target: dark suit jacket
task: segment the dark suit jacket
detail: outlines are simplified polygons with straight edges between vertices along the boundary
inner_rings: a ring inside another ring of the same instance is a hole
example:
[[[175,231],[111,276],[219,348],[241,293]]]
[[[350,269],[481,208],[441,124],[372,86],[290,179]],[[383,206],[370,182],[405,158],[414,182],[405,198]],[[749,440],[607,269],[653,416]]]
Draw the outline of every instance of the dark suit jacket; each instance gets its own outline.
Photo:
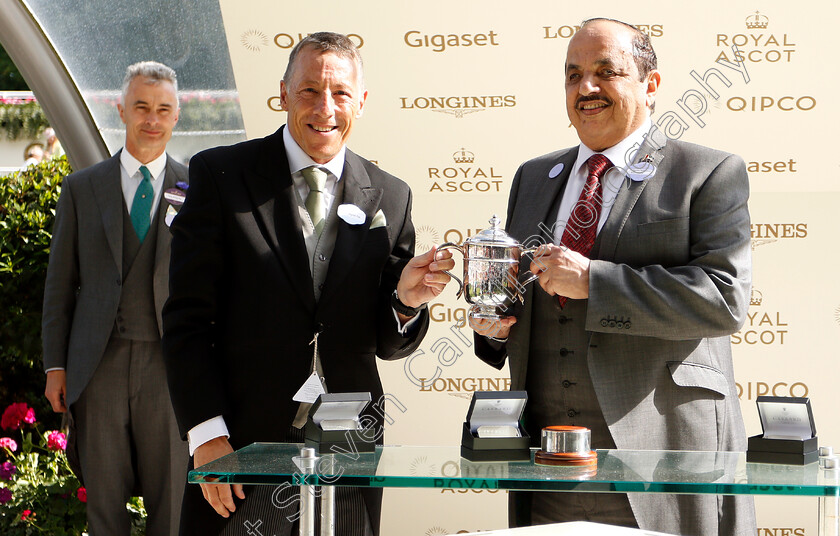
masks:
[[[114,156],[95,165],[72,174],[64,179],[56,211],[45,289],[42,327],[44,369],[60,367],[67,369],[67,406],[73,404],[85,388],[99,363],[113,329],[121,294],[123,247],[123,214],[125,204],[121,186],[120,152]],[[169,205],[162,195],[155,218],[158,229],[154,273],[154,296],[159,328],[162,334],[161,312],[168,293],[168,273],[171,236],[165,222],[164,216]],[[173,188],[178,181],[187,181],[187,168],[168,157],[165,171],[163,189]]]
[[[407,185],[347,149],[342,179],[345,183],[343,203],[354,203],[366,213],[365,223],[355,226],[338,219],[338,236],[320,298],[316,303],[294,190],[280,129],[269,137],[205,151],[193,157],[190,166],[191,185],[184,206],[172,226],[171,296],[164,309],[164,350],[174,408],[182,434],[211,417],[224,415],[234,449],[259,441],[286,441],[298,404],[291,399],[310,373],[313,334],[320,330],[319,349],[326,382],[331,392],[369,391],[375,403],[383,394],[374,358],[394,359],[406,356],[416,348],[428,327],[428,315],[425,310],[418,329],[409,338],[399,335],[389,300],[405,264],[414,254],[414,231],[410,216],[411,193]],[[205,504],[188,509],[186,501],[184,517],[195,515],[194,523],[223,520]],[[370,230],[371,219],[381,208],[388,225]],[[378,529],[379,501],[367,502],[374,528]],[[382,415],[371,414],[381,426]],[[201,493],[190,495],[200,504]]]
[[[585,329],[589,335],[588,366],[602,412],[618,449],[746,450],[746,439],[734,377],[729,335],[737,331],[746,319],[751,280],[751,258],[748,201],[749,187],[745,164],[739,157],[692,144],[651,136],[648,141],[656,146],[644,151],[662,156],[654,176],[642,181],[625,179],[591,253],[590,293],[584,318],[575,318],[557,329]],[[675,501],[665,494],[631,494],[630,503],[642,529],[684,534],[755,534],[752,500],[709,497],[695,499],[677,514]],[[506,224],[508,232],[520,242],[541,234],[538,223],[555,221],[556,200],[561,196],[577,154],[577,147],[545,155],[522,164],[512,184]],[[503,349],[478,336],[476,350],[478,357],[499,368],[509,356],[513,389],[525,389],[530,348],[533,294],[544,290],[533,284]],[[550,180],[548,171],[563,161],[565,172]]]

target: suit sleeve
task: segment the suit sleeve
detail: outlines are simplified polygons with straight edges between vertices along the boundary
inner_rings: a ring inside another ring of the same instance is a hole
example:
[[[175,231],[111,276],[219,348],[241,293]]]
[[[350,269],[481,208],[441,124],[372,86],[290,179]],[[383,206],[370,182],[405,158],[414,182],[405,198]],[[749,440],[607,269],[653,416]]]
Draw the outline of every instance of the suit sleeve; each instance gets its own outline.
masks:
[[[67,360],[68,343],[80,280],[78,254],[78,227],[75,204],[71,187],[71,181],[65,179],[56,209],[44,293],[42,324],[43,364],[45,369],[58,368],[66,368]]]
[[[412,196],[410,189],[406,186],[407,193],[405,205],[403,209],[402,227],[399,231],[390,255],[383,272],[380,284],[377,335],[377,357],[388,360],[398,359],[408,356],[419,346],[428,330],[430,320],[428,310],[426,306],[417,314],[421,316],[416,320],[416,324],[403,335],[399,333],[398,326],[391,305],[391,296],[396,288],[403,269],[414,255],[415,239],[415,232],[411,218]]]
[[[170,295],[163,310],[164,331],[162,344],[171,398],[181,434],[185,436],[191,428],[211,418],[228,413],[229,406],[224,377],[216,348],[216,333],[215,326],[226,265],[223,247],[223,217],[218,187],[202,155],[196,155],[189,166],[190,184],[185,202],[171,226]]]
[[[725,336],[739,330],[746,318],[751,278],[750,222],[747,204],[749,193],[748,175],[743,160],[734,155],[728,155],[713,170],[692,196],[689,214],[688,262],[680,266],[667,267],[653,263],[639,267],[593,259],[590,268],[590,288],[586,324],[588,331],[616,333],[607,320],[611,317],[631,319],[630,326],[622,329],[622,334],[680,340]]]

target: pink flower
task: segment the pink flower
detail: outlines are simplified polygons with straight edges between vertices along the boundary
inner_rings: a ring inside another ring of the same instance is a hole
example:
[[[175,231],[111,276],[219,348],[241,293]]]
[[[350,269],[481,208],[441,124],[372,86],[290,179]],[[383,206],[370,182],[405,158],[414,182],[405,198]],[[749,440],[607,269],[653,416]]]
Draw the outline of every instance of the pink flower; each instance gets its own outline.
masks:
[[[28,509],[27,509],[25,510],[24,510],[20,518],[21,520],[25,521],[30,520],[34,521],[35,513]]]
[[[0,425],[3,429],[10,430],[15,430],[19,428],[23,422],[30,424],[35,423],[35,417],[34,410],[30,408],[24,403],[14,403],[6,408],[0,420]]]
[[[11,462],[7,461],[0,465],[0,479],[7,480],[11,480],[11,478],[16,472],[16,466]]]
[[[66,438],[64,433],[57,431],[52,431],[48,433],[48,438],[47,445],[48,449],[56,451],[66,449]]]
[[[77,498],[78,498],[80,502],[86,503],[87,501],[87,497],[86,488],[84,487],[80,487],[77,491]]]
[[[0,438],[0,448],[5,448],[13,452],[17,451],[17,444],[12,438],[6,437],[2,437],[4,438]]]
[[[8,488],[2,487],[4,488],[0,488],[0,505],[4,504],[8,502],[12,499],[12,492]]]

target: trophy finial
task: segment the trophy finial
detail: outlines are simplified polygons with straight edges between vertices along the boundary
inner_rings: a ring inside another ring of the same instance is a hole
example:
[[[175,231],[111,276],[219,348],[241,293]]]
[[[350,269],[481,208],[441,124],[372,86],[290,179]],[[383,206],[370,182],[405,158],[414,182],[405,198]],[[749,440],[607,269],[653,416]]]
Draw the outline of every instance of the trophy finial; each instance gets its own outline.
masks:
[[[499,226],[501,220],[500,220],[496,214],[494,214],[489,221],[491,225],[492,229],[497,229]]]

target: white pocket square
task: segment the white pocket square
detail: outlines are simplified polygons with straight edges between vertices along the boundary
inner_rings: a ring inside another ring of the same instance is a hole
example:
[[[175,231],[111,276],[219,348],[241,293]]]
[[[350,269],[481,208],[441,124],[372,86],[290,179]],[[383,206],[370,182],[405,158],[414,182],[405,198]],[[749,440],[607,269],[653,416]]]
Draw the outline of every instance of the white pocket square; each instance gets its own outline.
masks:
[[[386,224],[386,219],[383,212],[380,208],[374,216],[371,222],[370,229],[374,229],[380,227],[384,227]]]

